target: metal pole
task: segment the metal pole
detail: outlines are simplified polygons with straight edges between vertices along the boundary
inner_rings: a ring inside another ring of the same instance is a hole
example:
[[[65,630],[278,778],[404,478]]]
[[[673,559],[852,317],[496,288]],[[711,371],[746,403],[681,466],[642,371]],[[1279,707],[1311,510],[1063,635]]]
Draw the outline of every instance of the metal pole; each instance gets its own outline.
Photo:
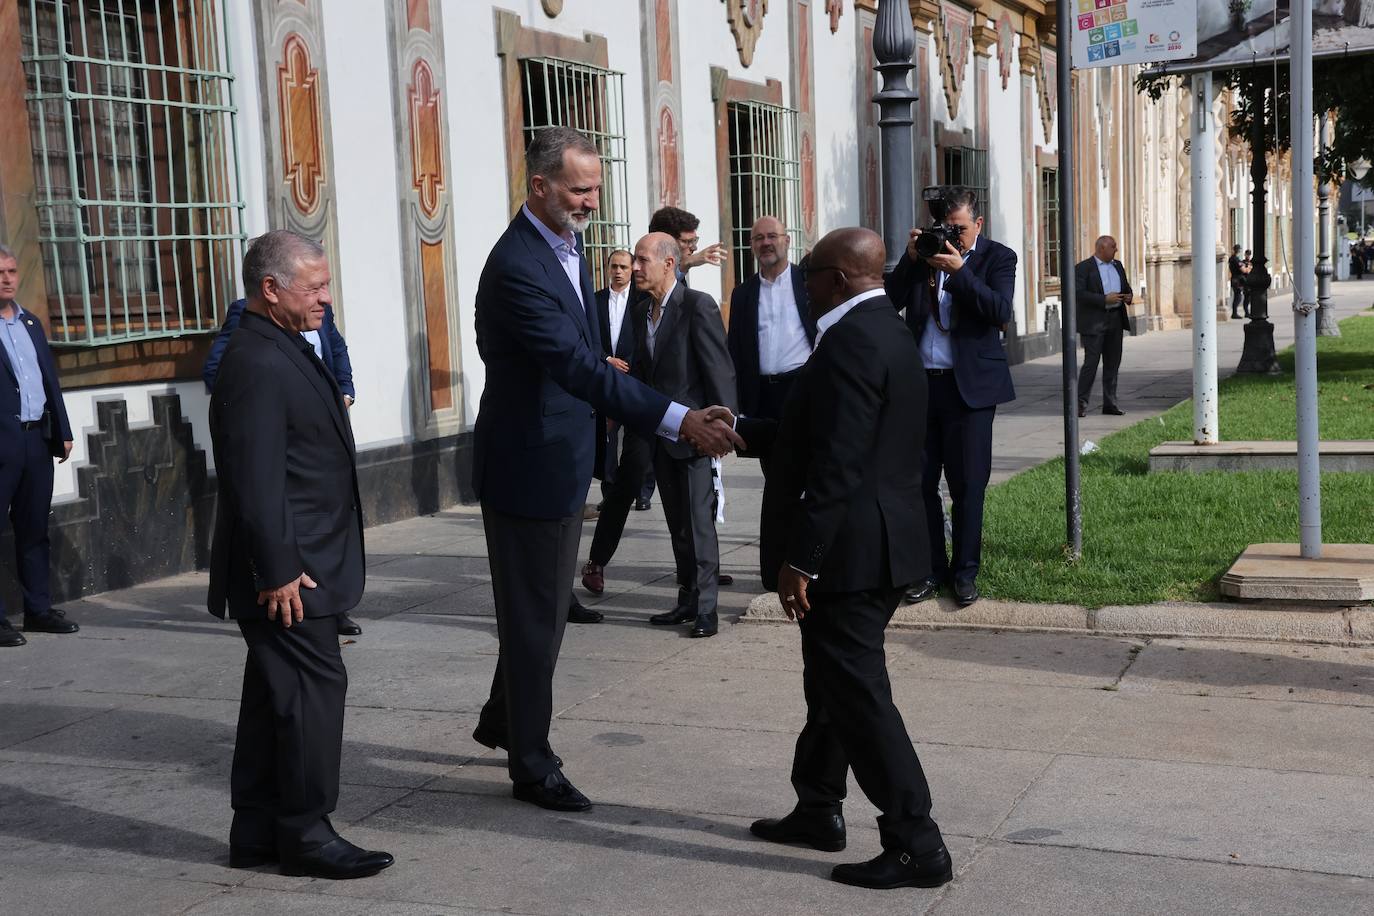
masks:
[[[910,8],[905,0],[880,0],[873,37],[873,48],[877,64],[875,68],[883,77],[883,87],[872,99],[880,106],[881,178],[883,200],[882,233],[887,252],[885,271],[889,275],[905,252],[911,228],[915,225],[915,210],[912,106],[918,95],[908,86],[908,74],[914,67],[911,61],[915,43]]]
[[[1069,560],[1076,561],[1082,556],[1082,526],[1077,407],[1076,294],[1073,280],[1075,265],[1074,241],[1076,229],[1074,188],[1073,103],[1071,76],[1071,55],[1065,38],[1057,56],[1058,138],[1059,167],[1058,171],[1061,298],[1062,366],[1065,473],[1066,536]],[[1060,37],[1073,35],[1072,4],[1060,1],[1057,8],[1057,33]]]
[[[1331,210],[1330,201],[1332,188],[1329,180],[1323,178],[1318,186],[1318,241],[1316,275],[1318,308],[1316,336],[1340,337],[1341,333],[1330,307],[1332,277],[1335,272],[1333,233],[1329,224],[1331,220]],[[1319,140],[1323,162],[1328,144],[1328,137],[1331,126],[1330,118],[1323,112],[1319,126]]]
[[[1192,75],[1193,116],[1191,126],[1190,154],[1192,223],[1193,345],[1193,432],[1195,445],[1215,444],[1219,441],[1218,414],[1216,324],[1216,221],[1214,217],[1216,194],[1212,73],[1206,72]]]
[[[1292,38],[1290,123],[1291,127],[1294,273],[1295,369],[1297,412],[1297,441],[1300,508],[1300,544],[1302,557],[1312,559],[1322,556],[1318,416],[1317,404],[1313,181],[1312,0],[1293,0],[1290,29]]]

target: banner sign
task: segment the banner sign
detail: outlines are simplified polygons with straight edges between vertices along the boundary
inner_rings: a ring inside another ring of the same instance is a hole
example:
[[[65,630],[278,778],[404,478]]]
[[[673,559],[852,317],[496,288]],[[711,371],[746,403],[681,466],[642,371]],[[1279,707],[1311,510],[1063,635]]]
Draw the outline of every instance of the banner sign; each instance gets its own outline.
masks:
[[[1075,28],[1072,37],[1072,65],[1076,69],[1156,62],[1192,58],[1197,54],[1197,24],[1198,0],[1067,0],[1076,3]]]

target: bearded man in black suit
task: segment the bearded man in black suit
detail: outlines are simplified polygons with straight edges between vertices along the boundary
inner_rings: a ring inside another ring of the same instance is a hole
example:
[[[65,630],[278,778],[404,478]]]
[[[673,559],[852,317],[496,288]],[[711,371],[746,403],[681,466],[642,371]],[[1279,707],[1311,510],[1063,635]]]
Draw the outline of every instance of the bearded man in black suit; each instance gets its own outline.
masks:
[[[930,574],[919,464],[925,431],[926,381],[916,344],[883,291],[884,246],[879,236],[867,229],[840,229],[818,242],[806,270],[807,292],[817,327],[817,347],[795,382],[780,421],[740,417],[736,428],[751,449],[773,455],[764,493],[760,554],[764,586],[776,589],[786,614],[798,621],[801,630],[807,722],[797,742],[791,777],[799,803],[787,817],[756,821],[750,831],[767,840],[838,852],[847,843],[842,807],[850,767],[862,791],[878,809],[882,854],[867,862],[835,866],[831,877],[842,883],[872,888],[935,887],[952,879],[952,864],[931,810],[930,789],[891,693],[884,652],[884,632],[906,587]]]

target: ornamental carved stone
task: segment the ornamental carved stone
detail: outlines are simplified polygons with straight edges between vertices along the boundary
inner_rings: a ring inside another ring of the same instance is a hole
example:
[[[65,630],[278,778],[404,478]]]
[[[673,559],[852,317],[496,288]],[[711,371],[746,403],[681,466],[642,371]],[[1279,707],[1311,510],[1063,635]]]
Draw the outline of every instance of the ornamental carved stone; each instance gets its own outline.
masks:
[[[721,0],[726,6],[727,19],[735,39],[741,63],[746,68],[751,65],[755,48],[768,10],[768,0]]]

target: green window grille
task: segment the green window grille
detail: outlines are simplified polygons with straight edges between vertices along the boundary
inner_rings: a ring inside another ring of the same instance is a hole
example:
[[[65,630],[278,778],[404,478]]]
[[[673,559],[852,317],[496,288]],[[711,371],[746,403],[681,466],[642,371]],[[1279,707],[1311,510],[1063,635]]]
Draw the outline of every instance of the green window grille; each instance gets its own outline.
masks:
[[[525,58],[521,62],[524,142],[528,148],[536,131],[546,127],[563,126],[579,130],[597,146],[603,165],[603,181],[599,208],[583,235],[583,242],[596,289],[610,285],[606,270],[606,261],[613,250],[630,247],[623,91],[623,74],[586,64],[554,58]]]
[[[989,181],[988,150],[979,148],[959,146],[944,148],[944,184],[949,185],[956,185],[969,188],[976,192],[979,210],[984,220],[982,234],[989,235],[991,227],[991,221],[989,207]]]
[[[215,331],[234,293],[244,237],[228,41],[222,0],[17,0],[36,182],[35,198],[54,343],[88,346]]]
[[[733,101],[727,103],[728,149],[731,233],[730,244],[735,285],[743,284],[757,269],[751,247],[752,225],[759,218],[768,214],[779,218],[790,231],[789,256],[793,263],[799,262],[803,253],[798,228],[801,224],[800,171],[797,114],[795,110],[757,101]]]
[[[1041,257],[1040,264],[1042,277],[1046,280],[1057,280],[1060,275],[1059,195],[1058,169],[1040,169],[1039,180],[1039,212],[1041,248]]]

